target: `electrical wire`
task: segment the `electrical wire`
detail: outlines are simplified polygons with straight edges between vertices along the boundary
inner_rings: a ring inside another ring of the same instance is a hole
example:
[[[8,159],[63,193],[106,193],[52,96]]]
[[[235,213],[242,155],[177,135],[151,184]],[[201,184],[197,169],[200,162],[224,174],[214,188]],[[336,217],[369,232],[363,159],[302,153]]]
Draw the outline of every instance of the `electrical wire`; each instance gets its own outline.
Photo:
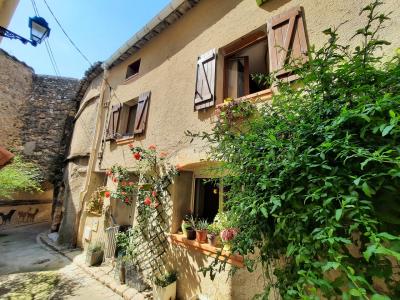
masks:
[[[91,67],[92,65],[92,64],[89,60],[77,46],[72,40],[66,32],[62,26],[58,19],[53,12],[49,6],[46,0],[44,0],[44,2],[48,9],[59,26],[60,28],[63,32],[69,41],[73,46],[81,55],[88,63]],[[31,0],[33,1],[35,0]]]
[[[45,43],[46,47],[51,63],[53,67],[53,69],[55,73],[55,75],[60,77],[61,75],[59,71],[59,69],[55,60],[53,52],[50,45],[49,41],[46,38]]]
[[[54,72],[56,76],[60,76],[60,74],[58,66],[54,57],[54,55],[52,49],[48,40],[46,38],[45,41],[46,50],[50,59],[51,64],[53,68]],[[32,5],[36,16],[40,17],[38,8],[37,7],[35,0],[31,0]]]

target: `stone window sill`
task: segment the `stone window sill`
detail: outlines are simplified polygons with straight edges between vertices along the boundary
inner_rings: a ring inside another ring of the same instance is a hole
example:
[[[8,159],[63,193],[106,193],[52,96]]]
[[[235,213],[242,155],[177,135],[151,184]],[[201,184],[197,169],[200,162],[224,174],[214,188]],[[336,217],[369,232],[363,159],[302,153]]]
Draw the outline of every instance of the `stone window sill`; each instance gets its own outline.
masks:
[[[214,247],[210,245],[205,243],[203,244],[198,242],[194,240],[189,240],[181,234],[170,234],[168,238],[169,242],[176,245],[181,247],[199,252],[208,256],[214,257],[214,258],[218,256],[218,260],[225,261],[230,264],[240,268],[244,268],[244,262],[243,256],[235,254],[231,254],[231,253],[220,248]]]
[[[241,97],[232,100],[232,102],[248,101],[254,103],[263,102],[267,101],[271,99],[273,95],[273,93],[272,89],[266,89],[259,92],[254,93]],[[226,102],[216,105],[217,108],[223,109],[228,106],[230,102]]]

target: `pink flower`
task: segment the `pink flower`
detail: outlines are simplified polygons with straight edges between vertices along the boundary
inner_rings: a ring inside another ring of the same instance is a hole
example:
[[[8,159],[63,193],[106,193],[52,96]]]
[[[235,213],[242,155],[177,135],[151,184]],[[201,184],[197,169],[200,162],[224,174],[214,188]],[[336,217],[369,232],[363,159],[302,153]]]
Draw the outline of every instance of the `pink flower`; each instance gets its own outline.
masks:
[[[220,236],[223,241],[229,241],[235,238],[235,237],[238,233],[238,229],[234,228],[228,228],[221,231]]]
[[[149,150],[154,150],[152,151],[156,150],[156,146],[153,144],[148,147]]]
[[[161,152],[159,156],[161,157],[159,158],[164,158],[169,154],[166,152]]]
[[[155,197],[157,196],[157,192],[156,191],[152,191],[152,196]]]
[[[144,204],[148,206],[150,206],[152,202],[150,198],[148,197],[146,197],[144,201]]]
[[[133,186],[134,185],[134,181],[133,183],[132,181],[128,183],[130,185],[128,186]]]
[[[129,148],[133,148],[134,147],[132,143],[129,143],[128,146]]]
[[[110,197],[111,193],[108,191],[105,192],[105,197],[108,198]]]

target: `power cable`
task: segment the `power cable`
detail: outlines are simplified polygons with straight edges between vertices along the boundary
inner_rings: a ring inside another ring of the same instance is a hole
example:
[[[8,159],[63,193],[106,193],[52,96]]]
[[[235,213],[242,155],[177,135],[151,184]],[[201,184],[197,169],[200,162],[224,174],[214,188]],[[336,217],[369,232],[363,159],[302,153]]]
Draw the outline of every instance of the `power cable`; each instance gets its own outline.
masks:
[[[45,41],[46,50],[50,59],[51,64],[53,68],[54,72],[56,76],[60,76],[59,68],[58,67],[52,50],[49,42],[46,38]],[[35,0],[31,0],[32,5],[36,16],[40,17],[38,8],[37,7]]]
[[[92,64],[89,60],[77,46],[72,40],[66,32],[57,18],[54,14],[50,7],[49,6],[46,0],[44,0],[44,2],[47,7],[55,20],[67,38],[73,46],[81,55],[89,64],[91,67],[92,65]],[[35,0],[31,0],[33,1]]]
[[[49,41],[46,38],[45,43],[46,49],[48,54],[56,76],[60,76],[60,73],[56,62],[51,48],[50,45]]]

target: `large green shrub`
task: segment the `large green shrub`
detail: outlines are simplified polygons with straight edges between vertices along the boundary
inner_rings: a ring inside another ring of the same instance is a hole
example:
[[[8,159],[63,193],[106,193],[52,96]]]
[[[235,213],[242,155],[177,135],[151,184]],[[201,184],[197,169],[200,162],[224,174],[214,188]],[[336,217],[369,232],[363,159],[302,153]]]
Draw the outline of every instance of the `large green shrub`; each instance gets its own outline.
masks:
[[[26,191],[30,192],[35,191],[40,191],[41,174],[40,171],[34,163],[28,162],[23,160],[19,155],[13,158],[12,162],[0,170],[0,198],[10,198],[13,193],[22,191]]]
[[[329,40],[321,49],[310,51],[310,61],[299,67],[293,61],[289,67],[301,77],[295,87],[278,82],[279,92],[273,98],[273,105],[257,108],[247,103],[231,104],[222,112],[213,132],[200,135],[213,143],[211,159],[222,161],[225,174],[232,174],[223,179],[230,189],[226,206],[230,217],[240,229],[232,249],[244,255],[258,253],[255,259],[245,261],[249,270],[261,264],[265,275],[271,279],[266,284],[263,298],[273,291],[278,293],[285,299],[315,299],[341,296],[345,299],[400,299],[400,284],[393,280],[394,263],[400,260],[399,226],[400,220],[400,66],[398,55],[389,61],[379,56],[381,46],[389,43],[376,37],[387,17],[377,12],[377,1],[362,10],[367,16],[366,26],[356,31],[354,38],[362,41],[355,49],[340,44],[336,28],[324,30]],[[376,288],[375,278],[381,278],[390,292]],[[214,263],[207,270],[213,275],[218,266]],[[239,114],[254,115],[244,120]]]

